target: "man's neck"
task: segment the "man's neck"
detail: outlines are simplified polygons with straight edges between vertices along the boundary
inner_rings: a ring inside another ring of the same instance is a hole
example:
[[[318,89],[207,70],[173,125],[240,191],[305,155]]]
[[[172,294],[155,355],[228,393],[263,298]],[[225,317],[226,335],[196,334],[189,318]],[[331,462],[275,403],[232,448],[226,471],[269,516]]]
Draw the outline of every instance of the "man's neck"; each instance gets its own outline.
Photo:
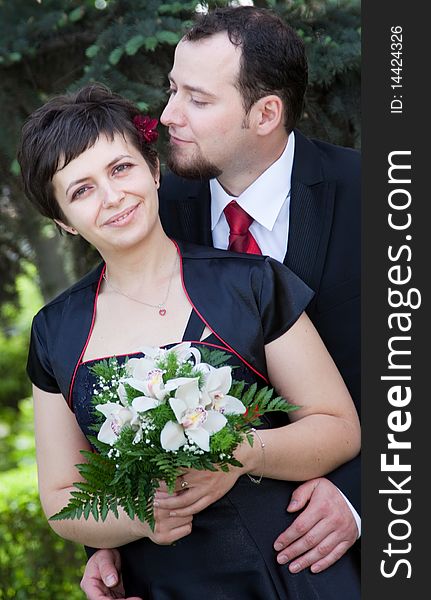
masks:
[[[235,169],[224,172],[217,178],[219,183],[228,194],[234,197],[238,197],[251,185],[273,164],[279,159],[286,147],[288,139],[287,134],[275,143],[266,151],[261,147],[258,149],[259,159],[255,164],[251,164],[247,166],[242,165],[242,169]]]

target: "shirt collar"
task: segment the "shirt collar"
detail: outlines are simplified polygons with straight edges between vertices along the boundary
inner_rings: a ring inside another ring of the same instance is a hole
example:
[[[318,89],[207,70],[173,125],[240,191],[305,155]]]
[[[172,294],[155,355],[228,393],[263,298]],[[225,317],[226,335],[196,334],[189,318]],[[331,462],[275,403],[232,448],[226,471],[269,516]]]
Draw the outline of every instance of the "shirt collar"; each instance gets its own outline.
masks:
[[[272,231],[279,213],[290,192],[295,140],[293,130],[289,135],[287,144],[281,156],[267,169],[239,196],[235,198],[239,205],[256,221],[268,230]],[[226,206],[233,198],[223,188],[216,179],[210,179],[211,201],[211,229],[214,230]]]

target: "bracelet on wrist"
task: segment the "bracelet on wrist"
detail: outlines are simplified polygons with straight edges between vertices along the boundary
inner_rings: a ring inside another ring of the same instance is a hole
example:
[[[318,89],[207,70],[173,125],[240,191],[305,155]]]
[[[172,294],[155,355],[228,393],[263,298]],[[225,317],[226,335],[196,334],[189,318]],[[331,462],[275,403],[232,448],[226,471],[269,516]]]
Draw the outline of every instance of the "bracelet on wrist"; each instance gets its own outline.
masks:
[[[257,430],[255,428],[251,428],[251,432],[253,433],[254,437],[257,437],[260,443],[261,448],[262,452],[262,472],[258,479],[248,473],[247,474],[249,478],[252,482],[256,484],[260,484],[263,478],[263,476],[265,469],[265,444]]]

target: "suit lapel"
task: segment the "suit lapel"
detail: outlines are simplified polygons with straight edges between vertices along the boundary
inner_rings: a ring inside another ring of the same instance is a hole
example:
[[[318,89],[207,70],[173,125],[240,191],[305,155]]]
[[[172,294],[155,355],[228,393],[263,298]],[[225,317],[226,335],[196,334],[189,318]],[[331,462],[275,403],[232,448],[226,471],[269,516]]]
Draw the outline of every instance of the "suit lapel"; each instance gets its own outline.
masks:
[[[314,291],[318,289],[321,278],[327,250],[333,215],[335,192],[335,183],[324,180],[321,157],[314,144],[297,131],[295,131],[295,154],[292,175],[288,247],[284,263],[310,286]]]
[[[212,246],[211,219],[210,194],[209,181],[201,182],[192,189],[185,198],[178,198],[178,216],[180,223],[180,230],[185,233],[183,238],[191,242],[208,246]]]

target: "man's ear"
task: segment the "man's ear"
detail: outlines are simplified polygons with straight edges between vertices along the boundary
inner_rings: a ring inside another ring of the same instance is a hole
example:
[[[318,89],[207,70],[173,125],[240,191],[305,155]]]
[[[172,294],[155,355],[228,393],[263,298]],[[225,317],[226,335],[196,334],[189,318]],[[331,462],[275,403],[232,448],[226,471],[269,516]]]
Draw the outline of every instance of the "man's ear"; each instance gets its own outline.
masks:
[[[277,129],[280,125],[283,125],[284,117],[284,107],[282,99],[278,96],[273,94],[271,95],[265,96],[259,99],[254,106],[256,119],[257,131],[258,135],[266,135]]]
[[[68,233],[72,234],[73,235],[79,235],[77,230],[74,228],[68,225],[57,219],[54,219],[55,223],[62,229]]]

